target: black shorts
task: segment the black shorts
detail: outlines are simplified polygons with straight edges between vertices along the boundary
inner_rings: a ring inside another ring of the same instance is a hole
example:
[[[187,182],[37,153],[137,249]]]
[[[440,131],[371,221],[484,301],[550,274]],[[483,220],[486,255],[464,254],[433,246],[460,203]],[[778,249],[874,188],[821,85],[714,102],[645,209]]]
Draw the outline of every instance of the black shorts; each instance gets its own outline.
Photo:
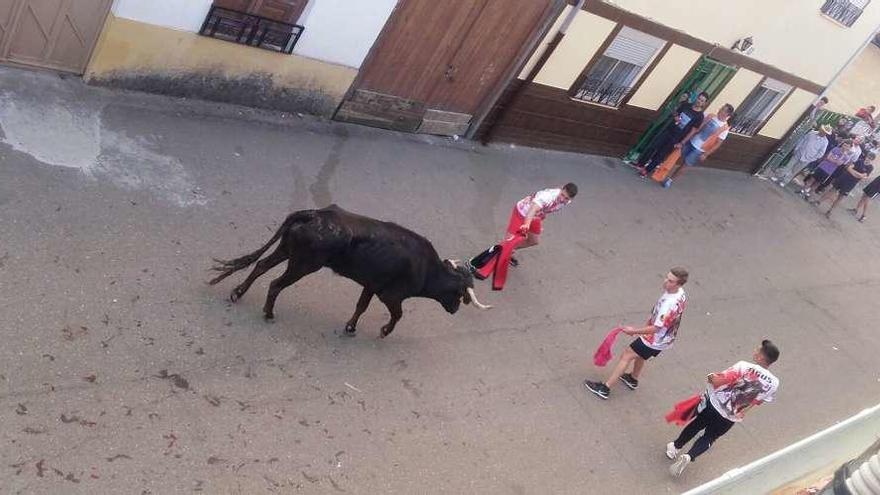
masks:
[[[660,354],[661,351],[647,346],[642,340],[641,338],[637,338],[630,344],[630,348],[640,357],[645,360],[649,360],[650,358],[655,357]]]
[[[816,182],[820,184],[824,183],[825,181],[829,179],[830,175],[829,173],[821,169],[817,168],[818,169],[814,170],[810,177]]]

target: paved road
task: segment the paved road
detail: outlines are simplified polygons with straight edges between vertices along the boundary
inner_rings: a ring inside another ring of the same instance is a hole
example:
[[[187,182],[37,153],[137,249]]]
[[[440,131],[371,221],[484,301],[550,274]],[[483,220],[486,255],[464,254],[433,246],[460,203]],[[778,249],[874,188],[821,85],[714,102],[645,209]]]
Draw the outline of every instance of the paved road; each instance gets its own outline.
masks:
[[[641,181],[616,160],[505,147],[488,148],[218,105],[94,89],[53,75],[4,69],[0,71],[0,282],[4,344],[0,350],[0,486],[9,493],[546,493],[677,493],[797,440],[877,402],[880,385],[875,305],[880,293],[877,222],[858,223],[843,210],[830,222],[793,196],[749,176],[697,169],[668,191]],[[383,342],[375,338],[387,315],[381,305],[370,307],[354,340],[337,337],[360,291],[353,283],[325,272],[312,275],[281,295],[275,324],[263,323],[260,310],[270,275],[258,281],[244,300],[233,306],[225,300],[237,277],[219,286],[205,286],[211,259],[247,253],[264,242],[288,211],[336,203],[352,210],[403,224],[429,237],[443,256],[464,257],[486,246],[504,226],[511,203],[537,187],[572,180],[581,186],[575,204],[547,221],[545,243],[524,254],[504,293],[481,292],[497,308],[490,313],[464,310],[452,317],[430,300],[410,300],[396,332]],[[772,337],[782,348],[778,402],[755,411],[678,480],[669,479],[663,447],[677,432],[661,418],[673,403],[701,387],[704,374],[746,357],[762,337]],[[676,347],[649,365],[637,393],[619,388],[607,403],[585,393],[581,380],[605,375],[589,359],[606,330],[617,323],[641,323],[658,295],[665,270],[679,262],[691,268],[690,303]]]

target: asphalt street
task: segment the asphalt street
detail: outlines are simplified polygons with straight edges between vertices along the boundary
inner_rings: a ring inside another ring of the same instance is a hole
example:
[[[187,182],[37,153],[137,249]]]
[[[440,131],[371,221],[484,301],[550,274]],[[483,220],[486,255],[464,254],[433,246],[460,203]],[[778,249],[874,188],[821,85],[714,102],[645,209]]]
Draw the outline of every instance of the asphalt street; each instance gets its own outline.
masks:
[[[746,174],[694,169],[667,191],[641,179],[616,159],[409,135],[237,107],[94,88],[48,73],[0,69],[0,327],[5,341],[0,351],[0,491],[7,493],[469,493],[492,494],[602,493],[679,493],[833,424],[879,401],[880,383],[875,306],[880,297],[880,209],[861,224],[841,207],[829,221],[801,199]],[[377,339],[387,311],[376,301],[363,317],[356,339],[337,336],[354,308],[360,287],[325,270],[306,278],[280,295],[274,324],[260,318],[266,287],[281,267],[260,279],[235,306],[226,297],[245,272],[209,287],[211,259],[236,257],[262,246],[290,211],[336,204],[355,212],[399,223],[431,239],[441,256],[459,258],[475,254],[499,237],[514,201],[537,189],[570,181],[581,187],[573,204],[546,221],[543,244],[522,253],[503,293],[478,282],[480,298],[496,307],[488,313],[466,308],[451,316],[432,300],[407,300],[403,319],[389,339]],[[706,374],[747,358],[761,338],[773,338],[783,353],[773,369],[782,381],[776,402],[756,409],[677,480],[669,477],[664,447],[678,432],[662,418],[671,405],[702,388]],[[586,393],[581,381],[608,373],[591,365],[591,354],[609,329],[618,324],[640,324],[647,318],[668,267],[680,264],[690,269],[689,303],[675,347],[647,365],[639,391],[616,388],[607,402]]]

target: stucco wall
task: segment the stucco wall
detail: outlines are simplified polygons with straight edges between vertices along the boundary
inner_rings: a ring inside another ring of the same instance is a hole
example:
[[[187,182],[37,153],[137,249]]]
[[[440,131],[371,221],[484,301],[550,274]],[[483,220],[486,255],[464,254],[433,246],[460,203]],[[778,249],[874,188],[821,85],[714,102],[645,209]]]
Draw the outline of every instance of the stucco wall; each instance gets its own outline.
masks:
[[[880,108],[880,47],[870,44],[865,50],[841,76],[828,93],[829,100],[828,109],[835,111],[852,115],[860,108],[874,105]]]
[[[299,111],[323,115],[331,114],[357,74],[355,69],[296,55],[288,55],[201,36],[194,33],[115,17],[110,15],[84,78],[91,83],[182,96],[206,98],[280,110]]]
[[[703,40],[729,47],[738,39],[748,36],[754,37],[755,47],[753,58],[825,86],[834,75],[880,23],[880,2],[870,2],[865,11],[852,27],[845,27],[821,14],[822,1],[792,0],[738,0],[734,2],[727,0],[696,0],[669,2],[654,0],[614,0],[613,5],[685,32]]]
[[[614,28],[616,23],[600,17],[584,12],[579,12],[572,23],[566,35],[548,60],[544,67],[535,79],[535,82],[562,89],[569,89],[581,72]]]
[[[629,105],[655,110],[669,97],[682,78],[686,76],[693,65],[700,58],[700,53],[677,45],[673,45],[645,80],[642,85],[629,101]]]
[[[350,67],[359,68],[398,0],[311,0],[298,21],[306,29],[294,50],[296,54]],[[209,0],[115,0],[112,13],[117,17],[184,31],[198,32],[213,1]]]
[[[780,140],[819,96],[795,87],[794,91],[785,102],[773,115],[760,131],[760,135]]]
[[[548,44],[555,36],[562,23],[569,13],[574,7],[568,4],[554,22],[554,23],[523,68],[518,77],[520,79],[525,79],[543,53],[547,48]]]
[[[717,109],[723,104],[728,103],[737,108],[762,79],[761,75],[746,69],[739,69],[718,95],[713,100],[707,109],[707,113],[716,113]]]

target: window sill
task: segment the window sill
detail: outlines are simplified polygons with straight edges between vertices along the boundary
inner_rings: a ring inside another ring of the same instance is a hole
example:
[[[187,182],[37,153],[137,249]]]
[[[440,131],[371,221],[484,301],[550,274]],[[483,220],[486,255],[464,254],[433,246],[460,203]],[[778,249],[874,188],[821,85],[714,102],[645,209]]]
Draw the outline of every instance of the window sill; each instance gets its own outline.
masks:
[[[569,96],[569,100],[570,100],[579,104],[583,104],[598,107],[609,110],[613,110],[617,111],[627,104],[622,102],[621,105],[616,107],[609,105],[576,98]]]
[[[828,15],[820,11],[819,14],[820,16],[829,22],[841,28],[848,29],[852,27],[847,25],[831,16]],[[854,21],[853,25],[856,23]]]

